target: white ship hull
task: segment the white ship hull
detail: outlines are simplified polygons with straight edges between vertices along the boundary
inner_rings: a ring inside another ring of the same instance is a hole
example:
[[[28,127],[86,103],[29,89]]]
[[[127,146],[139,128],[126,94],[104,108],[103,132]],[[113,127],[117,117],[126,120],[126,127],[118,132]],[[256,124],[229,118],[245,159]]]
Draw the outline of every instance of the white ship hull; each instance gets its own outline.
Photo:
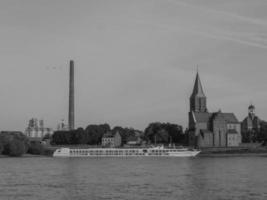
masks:
[[[61,148],[56,150],[53,155],[55,157],[139,157],[143,156],[160,157],[193,157],[200,153],[200,151],[196,150],[190,150],[185,148],[183,149],[166,149],[161,147],[157,147],[157,148],[124,148],[97,148],[79,149]]]

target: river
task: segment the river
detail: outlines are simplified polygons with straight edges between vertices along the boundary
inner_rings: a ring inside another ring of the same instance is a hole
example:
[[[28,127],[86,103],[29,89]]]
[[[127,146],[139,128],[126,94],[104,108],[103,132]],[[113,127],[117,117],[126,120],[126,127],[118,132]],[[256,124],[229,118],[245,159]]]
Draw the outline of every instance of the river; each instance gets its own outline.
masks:
[[[24,157],[20,158],[0,158],[0,200],[88,200],[101,199],[106,200],[110,199],[145,200],[185,200],[233,200],[237,199],[244,200],[248,199],[255,200],[267,199],[267,157],[220,157],[170,158],[149,157],[117,158],[63,158],[41,157]]]

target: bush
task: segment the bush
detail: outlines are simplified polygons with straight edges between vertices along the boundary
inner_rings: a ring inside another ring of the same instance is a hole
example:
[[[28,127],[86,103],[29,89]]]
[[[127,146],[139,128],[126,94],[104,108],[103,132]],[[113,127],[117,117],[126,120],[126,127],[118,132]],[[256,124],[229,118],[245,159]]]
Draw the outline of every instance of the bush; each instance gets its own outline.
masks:
[[[0,140],[2,144],[2,148],[0,147],[2,154],[8,155],[11,156],[20,156],[27,152],[29,144],[27,137],[20,132],[1,132],[0,135]]]
[[[12,139],[14,140],[10,141],[7,147],[8,149],[8,155],[10,156],[17,157],[22,156],[25,152],[26,154],[26,149],[25,145],[23,141],[16,139]]]
[[[4,147],[1,141],[0,143],[0,153],[1,155],[4,149]]]
[[[35,143],[31,143],[29,148],[28,153],[36,155],[43,155],[44,153],[44,147],[41,143],[37,142],[33,142]]]

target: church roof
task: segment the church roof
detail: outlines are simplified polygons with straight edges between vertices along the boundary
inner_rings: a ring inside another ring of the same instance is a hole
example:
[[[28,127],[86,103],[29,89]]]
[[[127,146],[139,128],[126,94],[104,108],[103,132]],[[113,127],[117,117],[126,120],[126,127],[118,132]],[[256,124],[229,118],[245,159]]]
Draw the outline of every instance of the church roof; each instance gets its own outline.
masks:
[[[202,85],[200,79],[198,71],[197,73],[194,85],[193,91],[191,95],[191,99],[193,97],[205,97],[205,95],[203,91]]]
[[[209,122],[209,120],[217,113],[210,113],[204,112],[206,113],[198,112],[194,112],[194,115],[196,122],[201,123],[205,123]],[[228,123],[239,123],[239,122],[235,115],[233,114],[235,113],[220,113],[224,118],[227,122]]]
[[[213,113],[203,112],[194,112],[194,115],[196,122],[204,123],[202,122],[208,122],[212,114]]]
[[[256,115],[252,116],[250,114],[246,117],[245,118],[242,122],[243,124],[245,122],[250,123],[255,122],[260,123],[262,120],[258,117]]]
[[[222,113],[224,117],[228,123],[239,123],[239,122],[235,115],[233,114],[235,113]]]
[[[231,129],[226,132],[229,134],[238,134],[238,133],[235,129]]]
[[[110,138],[114,137],[114,134],[111,132],[106,132],[103,136],[103,138]]]
[[[130,140],[130,142],[134,141],[138,141],[139,139],[139,137],[131,135],[131,136],[128,137],[127,142],[129,142]]]
[[[118,131],[117,132],[113,132],[109,131],[110,132],[106,132],[103,136],[103,138],[111,138],[115,137],[116,134],[119,134],[120,135]]]

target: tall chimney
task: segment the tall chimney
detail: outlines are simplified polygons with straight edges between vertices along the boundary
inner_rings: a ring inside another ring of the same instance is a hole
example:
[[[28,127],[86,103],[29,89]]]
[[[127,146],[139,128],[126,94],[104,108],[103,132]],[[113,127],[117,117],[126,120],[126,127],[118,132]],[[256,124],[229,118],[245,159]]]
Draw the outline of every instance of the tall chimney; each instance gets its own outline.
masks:
[[[74,61],[72,60],[70,60],[70,71],[69,88],[69,115],[68,120],[69,126],[69,130],[74,130],[75,128],[74,111]]]

